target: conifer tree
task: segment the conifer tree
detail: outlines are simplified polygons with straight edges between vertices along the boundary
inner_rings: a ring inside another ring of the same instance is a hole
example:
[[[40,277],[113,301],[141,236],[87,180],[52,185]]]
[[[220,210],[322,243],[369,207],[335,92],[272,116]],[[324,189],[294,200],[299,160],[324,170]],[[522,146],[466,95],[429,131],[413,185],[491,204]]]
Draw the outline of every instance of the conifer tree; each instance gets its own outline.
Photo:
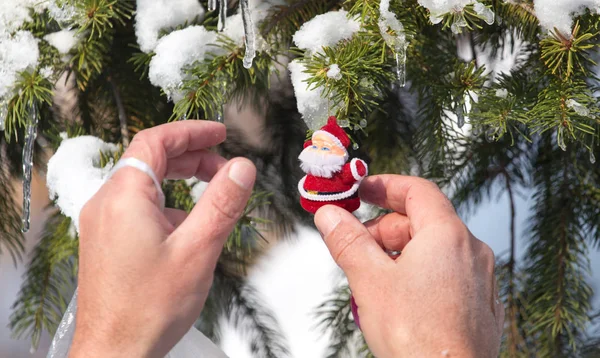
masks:
[[[600,3],[596,0],[255,0],[10,0],[0,5],[0,174],[0,254],[28,267],[25,280],[12,310],[11,326],[16,336],[29,336],[36,347],[42,331],[55,332],[76,283],[78,237],[71,219],[54,200],[41,239],[25,261],[22,230],[28,227],[29,186],[32,170],[45,172],[47,160],[65,139],[91,135],[115,145],[97,154],[97,167],[112,166],[137,132],[169,121],[203,119],[223,121],[227,108],[250,109],[264,119],[264,131],[282,139],[277,165],[293,168],[297,146],[330,115],[336,115],[351,137],[356,151],[370,161],[370,174],[399,173],[423,176],[445,188],[462,214],[472,213],[499,188],[508,196],[511,221],[508,254],[498,257],[497,271],[507,314],[501,355],[508,357],[598,356],[600,338],[588,328],[600,321],[591,304],[589,253],[600,246],[600,169],[595,159],[600,153]],[[245,154],[260,163],[258,186],[242,218],[227,242],[215,274],[215,283],[197,327],[217,341],[219,316],[227,315],[253,335],[256,357],[286,357],[287,345],[270,311],[243,277],[265,245],[264,228],[290,230],[295,222],[312,220],[299,207],[295,190],[299,172],[277,172],[275,164],[234,144],[235,135],[218,150],[226,156]],[[316,310],[315,322],[334,329],[329,357],[345,356],[351,349],[370,355],[358,330],[351,322],[348,287],[332,288],[332,298]],[[191,181],[164,182],[168,206],[191,211],[198,183]],[[56,87],[67,86],[75,98],[73,110],[66,112],[55,96]],[[516,212],[515,198],[522,191],[532,192],[534,205],[528,213]],[[22,207],[15,203],[13,179],[24,180],[24,201]],[[515,217],[528,215],[529,226],[523,233],[515,230]],[[505,55],[516,58],[510,69],[500,71],[496,65]],[[518,242],[526,242],[526,253],[519,258],[515,251]]]

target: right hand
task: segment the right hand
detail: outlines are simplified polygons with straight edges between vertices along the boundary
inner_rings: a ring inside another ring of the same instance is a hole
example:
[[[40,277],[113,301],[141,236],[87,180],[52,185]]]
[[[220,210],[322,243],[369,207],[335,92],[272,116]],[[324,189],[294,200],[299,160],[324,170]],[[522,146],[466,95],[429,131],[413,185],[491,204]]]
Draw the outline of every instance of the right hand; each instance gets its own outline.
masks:
[[[315,221],[334,259],[347,275],[350,287],[357,304],[361,327],[368,346],[376,357],[498,357],[504,317],[504,309],[498,298],[497,286],[494,274],[494,255],[489,246],[474,237],[457,215],[452,205],[435,184],[423,179],[396,175],[382,175],[365,178],[361,186],[361,198],[375,205],[396,211],[363,224],[345,210],[329,205],[316,212]],[[402,250],[401,255],[394,260],[383,250]]]

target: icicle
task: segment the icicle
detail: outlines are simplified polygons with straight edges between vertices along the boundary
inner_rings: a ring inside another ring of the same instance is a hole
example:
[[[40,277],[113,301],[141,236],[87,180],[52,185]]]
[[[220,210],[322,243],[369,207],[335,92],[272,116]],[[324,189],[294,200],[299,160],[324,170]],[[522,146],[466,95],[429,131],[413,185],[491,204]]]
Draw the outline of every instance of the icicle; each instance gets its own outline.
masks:
[[[219,32],[223,31],[226,25],[227,9],[227,0],[219,0],[219,5],[218,26],[218,30]]]
[[[389,11],[389,4],[390,0],[380,0],[380,17],[378,23],[379,29],[383,39],[386,43],[395,53],[397,79],[401,87],[405,87],[405,81],[406,51],[408,44],[403,24],[398,20],[394,13]],[[396,36],[393,36],[388,33],[388,28],[394,31]]]
[[[395,53],[396,65],[396,73],[398,82],[401,87],[405,87],[406,83],[406,53],[405,49],[402,49],[401,52],[402,53],[398,52]]]
[[[567,149],[567,146],[564,139],[565,134],[564,133],[564,128],[562,125],[558,127],[557,139],[557,143],[560,148],[564,151],[568,150]]]
[[[0,102],[0,131],[3,131],[5,128],[5,122],[8,115],[8,109],[6,104],[1,104]]]
[[[217,0],[209,0],[208,3],[208,11],[215,11],[217,8]]]
[[[596,163],[596,159],[592,149],[590,149],[589,156],[589,160],[591,164],[595,164]]]
[[[434,25],[438,24],[443,21],[443,16],[434,15],[430,15],[430,22]]]
[[[22,160],[23,172],[23,215],[22,220],[23,226],[22,231],[27,232],[30,227],[30,213],[31,191],[31,187],[33,163],[33,158],[34,146],[37,136],[38,114],[38,110],[35,104],[30,109],[30,115],[31,117],[26,129],[25,143],[23,149],[23,156]]]
[[[242,17],[244,30],[245,40],[245,54],[243,60],[243,66],[247,69],[252,67],[253,60],[256,55],[256,38],[254,25],[253,23],[250,8],[249,10],[248,0],[240,0],[240,6],[242,13]]]
[[[459,128],[462,128],[464,126],[465,120],[464,116],[464,112],[462,104],[458,104],[456,108],[457,124]]]
[[[458,34],[462,33],[462,28],[467,26],[468,25],[464,17],[465,16],[461,13],[458,14],[458,18],[451,26],[451,30],[454,34]]]

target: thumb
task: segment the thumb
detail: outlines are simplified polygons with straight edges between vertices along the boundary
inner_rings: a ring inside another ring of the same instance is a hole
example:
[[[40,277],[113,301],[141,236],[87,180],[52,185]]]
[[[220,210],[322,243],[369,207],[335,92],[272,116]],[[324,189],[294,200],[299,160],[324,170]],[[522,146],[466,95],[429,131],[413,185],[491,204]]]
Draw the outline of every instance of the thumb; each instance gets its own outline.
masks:
[[[195,206],[184,222],[179,226],[173,234],[175,244],[179,246],[201,265],[206,265],[207,269],[213,270],[224,243],[242,214],[251,195],[256,176],[256,169],[252,162],[244,158],[238,158],[232,160],[220,170],[213,178]]]
[[[339,207],[331,205],[326,205],[318,210],[315,215],[315,223],[321,234],[332,256],[335,261],[345,273],[349,280],[361,280],[361,276],[367,279],[374,267],[385,264],[390,262],[389,258],[378,244],[364,225],[359,222],[357,218],[347,211]]]

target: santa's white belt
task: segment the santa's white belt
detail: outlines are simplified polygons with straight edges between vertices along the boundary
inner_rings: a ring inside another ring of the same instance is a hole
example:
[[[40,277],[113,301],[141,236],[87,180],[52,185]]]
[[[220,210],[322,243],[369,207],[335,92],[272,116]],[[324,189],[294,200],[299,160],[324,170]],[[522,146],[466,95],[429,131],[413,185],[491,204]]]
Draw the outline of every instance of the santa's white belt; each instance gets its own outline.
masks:
[[[307,177],[308,176],[304,176],[298,183],[298,189],[302,197],[309,200],[322,202],[327,201],[334,201],[346,199],[351,197],[357,193],[359,187],[359,183],[355,183],[349,190],[342,192],[326,194],[317,193],[319,194],[314,194],[314,191],[308,191],[304,188],[304,184]]]

